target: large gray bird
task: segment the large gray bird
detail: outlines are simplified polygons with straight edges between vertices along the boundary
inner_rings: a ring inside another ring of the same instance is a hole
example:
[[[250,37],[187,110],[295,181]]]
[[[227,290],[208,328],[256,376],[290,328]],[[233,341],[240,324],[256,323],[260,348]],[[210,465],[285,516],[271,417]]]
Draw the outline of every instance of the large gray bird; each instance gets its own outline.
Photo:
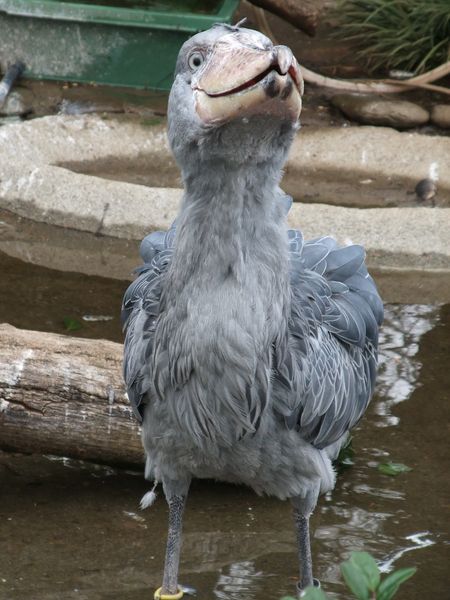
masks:
[[[182,172],[185,190],[180,212],[170,231],[153,233],[140,245],[144,264],[124,296],[123,313],[126,330],[124,372],[130,401],[141,423],[146,456],[146,478],[162,482],[169,509],[169,528],[163,582],[154,598],[181,598],[178,582],[182,516],[191,478],[207,478],[246,484],[258,493],[292,501],[298,537],[300,565],[299,591],[313,583],[308,519],[320,495],[334,488],[335,478],[332,463],[351,428],[361,419],[373,392],[377,361],[377,337],[384,310],[375,285],[364,264],[364,248],[354,245],[341,248],[329,236],[305,242],[300,231],[286,229],[286,216],[292,200],[278,188],[282,168],[298,125],[303,87],[299,66],[287,46],[275,46],[261,33],[237,26],[217,25],[187,41],[181,49],[169,101],[168,131],[171,147]]]

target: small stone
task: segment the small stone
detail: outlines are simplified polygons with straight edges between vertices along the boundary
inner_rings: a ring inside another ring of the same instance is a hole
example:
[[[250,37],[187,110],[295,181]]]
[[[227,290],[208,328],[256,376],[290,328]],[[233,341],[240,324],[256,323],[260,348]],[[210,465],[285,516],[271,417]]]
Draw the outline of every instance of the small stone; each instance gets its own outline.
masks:
[[[392,127],[400,129],[414,127],[425,124],[429,119],[429,113],[419,105],[408,101],[392,99],[387,100],[376,96],[359,95],[349,94],[337,94],[331,98],[332,104],[341,110],[347,117],[369,125],[379,125]]]
[[[20,116],[28,114],[32,111],[32,103],[34,96],[29,90],[14,90],[8,95],[4,104],[0,106],[0,115],[9,116]]]
[[[432,201],[434,207],[434,198],[436,194],[437,189],[436,184],[432,179],[426,178],[419,181],[415,188],[415,192],[419,200],[425,202]]]
[[[446,105],[442,104],[440,105],[433,105],[431,112],[431,121],[439,127],[446,129],[450,129],[450,104]]]

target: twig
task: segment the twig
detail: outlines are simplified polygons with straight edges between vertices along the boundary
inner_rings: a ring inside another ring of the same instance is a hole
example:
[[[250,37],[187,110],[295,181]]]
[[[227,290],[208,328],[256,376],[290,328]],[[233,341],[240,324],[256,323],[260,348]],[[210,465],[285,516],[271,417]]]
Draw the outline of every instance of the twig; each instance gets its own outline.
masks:
[[[441,86],[433,85],[429,82],[433,81],[450,73],[450,61],[436,69],[446,68],[446,72],[442,75],[435,76],[432,70],[417,77],[401,81],[397,81],[388,79],[381,80],[359,81],[339,80],[323,76],[302,66],[301,70],[305,81],[325,87],[346,91],[365,93],[400,93],[412,88],[423,88],[438,92],[443,94],[450,95],[450,89]]]

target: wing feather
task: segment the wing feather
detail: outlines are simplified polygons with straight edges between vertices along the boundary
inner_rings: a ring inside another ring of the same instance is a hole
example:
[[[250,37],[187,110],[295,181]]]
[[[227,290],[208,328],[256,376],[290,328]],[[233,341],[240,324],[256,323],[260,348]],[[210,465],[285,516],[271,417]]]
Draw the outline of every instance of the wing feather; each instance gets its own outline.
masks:
[[[373,392],[377,360],[378,330],[383,318],[383,306],[375,284],[366,269],[364,249],[358,245],[339,247],[335,239],[324,237],[305,242],[300,232],[291,229],[288,233],[291,291],[291,311],[289,323],[289,343],[283,359],[275,357],[275,383],[273,387],[274,405],[289,429],[297,429],[303,438],[320,448],[328,446],[342,437],[362,416]]]
[[[135,416],[142,421],[144,403],[148,392],[152,384],[158,384],[157,380],[153,382],[151,370],[151,358],[154,348],[154,339],[156,323],[160,310],[160,303],[163,277],[173,256],[174,225],[166,232],[155,232],[144,238],[140,247],[140,251],[144,264],[136,270],[138,277],[128,288],[125,293],[122,306],[122,321],[125,332],[124,353],[124,364],[123,371],[129,399]]]

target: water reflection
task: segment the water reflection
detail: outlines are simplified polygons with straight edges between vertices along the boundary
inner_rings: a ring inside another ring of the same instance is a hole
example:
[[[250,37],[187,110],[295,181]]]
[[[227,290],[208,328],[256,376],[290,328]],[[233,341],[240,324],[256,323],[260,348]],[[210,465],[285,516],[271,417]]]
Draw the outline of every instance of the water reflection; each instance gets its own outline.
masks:
[[[412,545],[410,544],[403,548],[395,552],[389,557],[379,563],[379,568],[382,573],[387,573],[391,571],[395,568],[395,562],[397,561],[406,553],[414,550],[423,549],[435,544],[436,542],[432,540],[430,532],[423,532],[409,535],[405,537],[406,541],[412,542]]]
[[[343,503],[328,506],[327,511],[319,508],[323,514],[330,513],[325,520],[335,524],[327,524],[317,527],[314,533],[314,540],[320,540],[320,559],[321,569],[318,575],[322,583],[331,584],[338,584],[341,580],[339,561],[348,557],[351,551],[361,551],[376,552],[380,544],[387,544],[388,538],[382,532],[384,522],[392,517],[392,513],[366,509],[362,507],[348,505]]]
[[[258,599],[262,597],[261,582],[263,576],[263,572],[257,570],[253,561],[242,561],[233,563],[227,568],[228,573],[221,573],[213,591],[214,597],[223,600],[241,600],[244,598],[247,600]]]
[[[377,382],[377,391],[379,399],[375,401],[375,413],[380,417],[375,424],[379,426],[393,426],[398,425],[399,419],[391,413],[393,406],[409,398],[416,387],[420,371],[422,365],[416,356],[418,352],[421,337],[435,326],[439,317],[439,306],[429,305],[411,304],[413,305],[386,305],[385,310],[385,321],[380,333],[380,343],[379,370]]]

